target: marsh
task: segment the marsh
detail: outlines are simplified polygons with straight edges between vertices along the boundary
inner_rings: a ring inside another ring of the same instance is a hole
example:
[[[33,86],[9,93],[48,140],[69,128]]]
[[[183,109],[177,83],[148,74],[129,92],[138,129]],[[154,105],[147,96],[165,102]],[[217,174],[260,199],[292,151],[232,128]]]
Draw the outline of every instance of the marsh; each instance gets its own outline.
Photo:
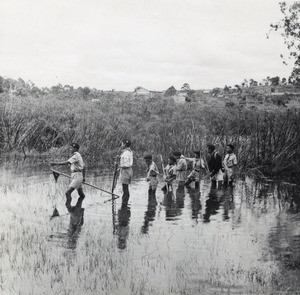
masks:
[[[143,176],[136,176],[131,186],[131,197],[127,206],[122,206],[121,198],[106,202],[111,196],[85,186],[86,196],[82,203],[74,193],[70,208],[66,208],[64,192],[69,180],[60,176],[56,183],[51,171],[45,167],[41,172],[28,167],[23,169],[2,168],[0,175],[1,222],[0,267],[0,286],[2,294],[187,294],[253,294],[286,292],[293,295],[299,289],[300,261],[300,226],[299,195],[297,190],[270,182],[258,182],[250,178],[238,180],[234,188],[211,189],[209,180],[201,180],[199,191],[193,188],[165,193],[159,189],[164,185],[161,180],[155,197],[148,195],[148,184]],[[89,182],[109,190],[113,176],[94,173],[88,178]],[[54,208],[58,208],[59,216],[50,219]],[[118,184],[114,193],[121,195],[122,187]]]

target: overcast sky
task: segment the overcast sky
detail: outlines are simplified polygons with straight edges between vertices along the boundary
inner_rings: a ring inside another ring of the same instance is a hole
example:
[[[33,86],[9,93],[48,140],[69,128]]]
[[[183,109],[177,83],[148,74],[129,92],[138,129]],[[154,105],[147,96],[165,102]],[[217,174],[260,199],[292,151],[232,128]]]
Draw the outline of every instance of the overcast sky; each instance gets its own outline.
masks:
[[[279,1],[273,0],[84,0],[0,0],[0,75],[16,79],[20,77],[26,81],[30,79],[38,86],[51,86],[59,83],[72,85],[76,87],[87,86],[99,89],[133,90],[137,85],[152,90],[162,90],[174,85],[178,90],[186,81],[193,89],[210,88],[219,86],[240,84],[244,78],[260,80],[268,76],[288,77],[290,68],[282,64],[280,54],[286,52],[282,37],[277,33],[272,33],[270,39],[266,38],[270,23],[275,22],[281,18]]]

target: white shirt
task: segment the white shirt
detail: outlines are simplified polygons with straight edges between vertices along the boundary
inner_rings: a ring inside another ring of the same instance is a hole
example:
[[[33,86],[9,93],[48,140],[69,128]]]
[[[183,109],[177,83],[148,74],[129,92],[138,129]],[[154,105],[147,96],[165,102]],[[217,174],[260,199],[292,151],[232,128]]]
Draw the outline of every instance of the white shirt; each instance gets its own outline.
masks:
[[[70,170],[71,168],[71,172],[78,172],[82,171],[84,167],[84,163],[82,157],[79,152],[75,152],[69,160],[68,158],[68,161],[71,165]]]
[[[124,168],[127,168],[132,167],[133,163],[133,154],[131,150],[129,149],[125,149],[121,155],[120,158],[120,166]]]
[[[225,167],[230,168],[231,168],[235,165],[237,165],[237,158],[235,154],[233,153],[229,154],[226,154],[223,162]]]
[[[159,173],[158,169],[156,164],[152,161],[152,162],[147,170],[147,178],[152,177],[153,177],[157,178]]]

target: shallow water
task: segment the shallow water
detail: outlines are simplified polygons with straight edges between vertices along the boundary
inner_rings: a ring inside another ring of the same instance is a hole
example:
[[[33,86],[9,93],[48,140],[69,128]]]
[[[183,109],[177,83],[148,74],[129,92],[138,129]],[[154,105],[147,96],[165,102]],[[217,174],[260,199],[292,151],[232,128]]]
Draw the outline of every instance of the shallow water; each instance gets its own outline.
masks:
[[[209,180],[202,180],[199,190],[191,189],[164,194],[160,189],[164,183],[161,182],[155,198],[148,198],[148,184],[143,177],[136,177],[130,188],[129,206],[121,208],[121,197],[112,203],[109,195],[85,186],[86,197],[81,206],[77,203],[77,192],[73,193],[72,208],[66,208],[64,194],[69,180],[61,175],[56,183],[50,171],[37,172],[28,168],[9,170],[3,168],[0,173],[1,224],[0,249],[0,294],[273,294],[300,294],[300,226],[299,193],[288,187],[256,182],[250,178],[238,181],[234,189],[211,190]],[[86,178],[88,182],[109,190],[111,185],[111,175],[95,175]],[[50,219],[54,208],[58,210],[59,216]],[[121,188],[118,183],[115,193],[121,195]]]

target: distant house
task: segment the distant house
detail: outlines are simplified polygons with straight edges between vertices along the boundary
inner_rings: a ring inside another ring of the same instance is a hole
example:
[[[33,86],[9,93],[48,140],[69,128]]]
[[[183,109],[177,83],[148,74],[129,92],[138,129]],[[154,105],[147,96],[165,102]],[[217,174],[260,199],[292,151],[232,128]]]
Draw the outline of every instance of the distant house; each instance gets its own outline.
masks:
[[[185,90],[179,90],[181,91],[177,91],[177,99],[175,99],[175,101],[180,102],[185,102],[188,95],[187,96],[187,91]]]
[[[138,87],[134,90],[133,94],[134,92],[134,96],[146,96],[150,97],[151,93],[150,91],[142,87]]]
[[[161,95],[164,93],[161,91],[150,91],[150,98],[151,98],[157,95]]]
[[[211,96],[210,95],[210,90],[203,90],[201,94],[201,97],[204,98]]]

